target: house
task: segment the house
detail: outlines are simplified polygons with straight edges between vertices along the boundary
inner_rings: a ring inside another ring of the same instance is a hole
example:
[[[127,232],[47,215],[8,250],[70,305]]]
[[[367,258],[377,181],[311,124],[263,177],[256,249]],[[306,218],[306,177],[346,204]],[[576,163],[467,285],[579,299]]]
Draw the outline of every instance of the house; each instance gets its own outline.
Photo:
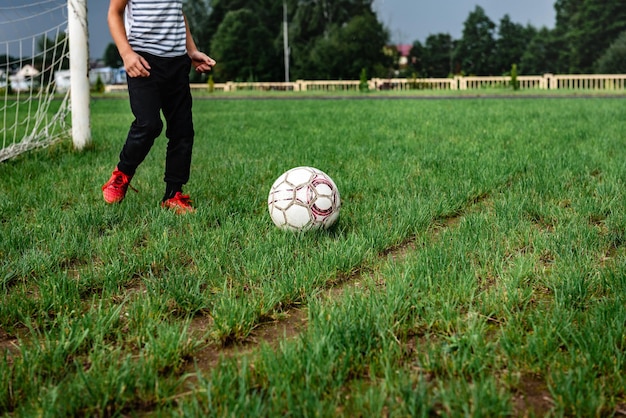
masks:
[[[70,89],[71,83],[70,70],[59,70],[54,73],[54,78],[56,86],[56,91],[60,93],[65,93]]]
[[[101,80],[104,84],[122,84],[126,83],[126,73],[124,68],[100,67],[102,68],[94,68],[90,70],[90,82],[93,86],[97,81],[99,76]]]
[[[398,62],[400,68],[404,68],[408,65],[410,52],[412,48],[412,45],[408,44],[400,44],[395,46],[397,50],[399,55]]]
[[[34,86],[36,82],[32,79],[40,75],[40,71],[31,65],[27,64],[21,68],[13,75],[9,76],[9,80],[13,91],[26,91],[31,90]]]
[[[121,84],[126,83],[126,73],[124,68],[119,68],[104,67],[100,68],[94,68],[90,70],[89,77],[90,83],[92,86],[96,84],[99,77],[104,84]],[[62,93],[67,92],[71,86],[71,75],[70,70],[59,70],[55,72],[54,76],[57,92]]]
[[[14,76],[18,79],[25,79],[35,77],[39,75],[40,71],[36,69],[36,68],[29,64],[27,64],[17,71]]]

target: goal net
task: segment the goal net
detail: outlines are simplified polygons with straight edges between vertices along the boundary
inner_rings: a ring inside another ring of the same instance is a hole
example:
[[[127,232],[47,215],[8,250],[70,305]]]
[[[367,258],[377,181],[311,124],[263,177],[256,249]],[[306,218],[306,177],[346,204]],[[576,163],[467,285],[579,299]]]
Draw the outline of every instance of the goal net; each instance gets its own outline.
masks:
[[[3,0],[0,5],[0,162],[9,159],[34,148],[45,147],[71,135],[70,118],[70,74],[67,0]]]

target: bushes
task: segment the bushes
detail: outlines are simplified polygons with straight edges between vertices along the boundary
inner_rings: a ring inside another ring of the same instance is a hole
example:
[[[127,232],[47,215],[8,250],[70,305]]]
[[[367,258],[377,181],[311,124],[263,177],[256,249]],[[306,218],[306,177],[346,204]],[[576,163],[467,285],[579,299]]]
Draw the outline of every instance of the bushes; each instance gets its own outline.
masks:
[[[93,87],[93,91],[99,93],[104,93],[105,91],[105,85],[100,75],[98,75],[94,86]]]
[[[369,87],[366,69],[364,67],[361,71],[360,76],[359,91],[363,92],[367,92],[369,91]]]
[[[511,75],[511,85],[513,89],[513,90],[517,91],[520,87],[518,79],[517,80],[518,75],[517,64],[512,64],[511,72],[510,77]]]

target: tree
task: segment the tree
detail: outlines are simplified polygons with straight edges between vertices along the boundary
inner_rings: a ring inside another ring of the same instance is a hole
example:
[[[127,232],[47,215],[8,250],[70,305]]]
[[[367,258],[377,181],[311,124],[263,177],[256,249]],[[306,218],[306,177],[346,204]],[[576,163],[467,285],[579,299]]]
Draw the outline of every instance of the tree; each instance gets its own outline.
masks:
[[[214,70],[215,77],[221,80],[244,81],[266,81],[270,78],[265,72],[270,65],[269,60],[272,55],[266,52],[273,49],[273,36],[263,27],[259,25],[256,14],[247,8],[228,12],[213,38],[214,47],[212,53],[218,64]]]
[[[290,59],[291,78],[320,78],[332,74],[336,77],[357,78],[364,67],[372,77],[384,72],[383,67],[391,65],[382,50],[388,39],[388,32],[377,20],[372,8],[373,0],[286,0],[288,8]],[[217,81],[239,80],[256,80],[261,81],[284,80],[283,29],[283,2],[274,0],[185,0],[185,12],[198,47],[213,56],[218,61],[213,73]],[[328,61],[319,61],[323,55]]]
[[[226,81],[233,77],[232,80],[251,80],[266,81],[284,79],[283,62],[282,29],[283,12],[282,3],[274,0],[185,0],[185,11],[191,30],[198,47],[216,59],[217,65],[214,70],[215,80]],[[296,0],[286,0],[290,6],[295,4]],[[237,65],[242,65],[244,62],[246,67],[237,69]],[[246,21],[236,21],[237,15]],[[236,55],[240,52],[246,56],[240,58]],[[228,50],[235,47],[233,51]]]
[[[462,37],[457,46],[455,52],[455,61],[460,64],[462,71],[468,74],[481,75],[493,75],[496,71],[492,55],[496,48],[496,42],[494,38],[496,25],[489,19],[482,7],[478,6],[470,13],[464,24],[464,28],[462,33]]]
[[[444,78],[453,73],[452,62],[454,50],[454,41],[450,35],[445,33],[439,33],[441,34],[429,35],[426,39],[424,46],[419,41],[415,41],[409,54],[409,65],[415,74],[424,77]]]
[[[213,29],[209,23],[209,18],[212,14],[211,0],[185,0],[183,6],[185,15],[195,42],[199,49],[204,51],[208,51],[213,33],[217,30],[217,26]]]
[[[373,14],[372,8],[373,0],[298,0],[297,5],[297,11],[294,17],[294,23],[297,28],[298,36],[303,37],[317,37],[328,34],[330,30],[333,26],[346,24],[354,17],[362,15]]]
[[[103,60],[106,66],[117,68],[123,66],[123,61],[115,44],[113,43],[109,43],[106,48],[104,53]]]
[[[554,31],[544,27],[537,31],[530,41],[524,53],[521,58],[519,67],[521,72],[525,74],[536,74],[557,73],[561,72],[559,64],[559,58],[560,50],[555,38]]]
[[[566,71],[572,73],[586,73],[594,71],[594,64],[598,59],[626,28],[626,3],[622,0],[556,0],[555,7],[557,17],[556,28],[556,35],[562,51],[559,59]]]
[[[594,67],[597,73],[606,74],[626,74],[626,30],[620,34],[620,36],[610,46],[594,65]]]
[[[353,28],[348,31],[354,31],[355,26],[370,34],[357,35],[367,42],[368,38],[373,39],[384,37],[386,42],[388,38],[388,33],[380,23],[376,20],[376,16],[372,9],[373,0],[298,0],[290,24],[289,36],[291,48],[292,71],[296,78],[321,78],[322,74],[317,74],[318,68],[324,66],[318,60],[320,55],[327,54],[323,51],[333,46],[342,47],[337,42],[342,32],[352,19],[361,16],[367,17],[367,21],[373,24],[373,28],[361,27],[358,21],[352,23]],[[377,43],[369,46],[373,51],[367,53],[368,56],[374,55],[381,56],[384,61],[385,57]],[[369,71],[374,67],[370,64],[365,66],[371,75],[378,74],[382,70]],[[360,68],[357,73],[351,76],[355,78],[360,72]],[[362,45],[361,49],[365,49],[367,45]],[[334,54],[340,54],[339,49]],[[327,68],[323,72],[328,74]],[[331,73],[338,72],[333,69]]]
[[[57,35],[56,39],[51,39],[44,35],[38,38],[36,47],[38,52],[38,56],[41,56],[43,60],[42,68],[43,70],[61,60],[61,64],[60,68],[65,69],[69,69],[69,58],[68,54],[69,50],[69,45],[66,33],[61,33]]]
[[[411,73],[410,75],[414,74],[420,77],[426,77],[423,62],[424,57],[425,53],[425,48],[419,40],[415,40],[409,52],[408,59],[408,68]]]
[[[536,30],[531,26],[525,27],[520,24],[513,23],[507,13],[501,20],[498,29],[498,37],[496,41],[496,54],[494,54],[494,69],[497,74],[504,74],[510,71],[512,64],[519,64],[524,53]]]
[[[434,35],[430,35],[426,38],[422,63],[424,70],[424,75],[428,77],[444,78],[453,73],[452,61],[454,50],[454,42],[451,35],[444,33]]]
[[[318,39],[310,52],[312,76],[323,79],[356,79],[364,68],[372,76],[384,76],[388,68],[391,64],[391,60],[383,51],[388,39],[388,34],[382,25],[377,20],[374,13],[362,15],[357,15],[344,25],[333,25],[329,30],[327,35]]]
[[[556,13],[556,24],[552,34],[552,41],[556,49],[559,51],[557,56],[555,66],[559,69],[554,73],[569,72],[569,63],[573,45],[568,33],[573,22],[579,6],[583,0],[555,0],[554,8]]]

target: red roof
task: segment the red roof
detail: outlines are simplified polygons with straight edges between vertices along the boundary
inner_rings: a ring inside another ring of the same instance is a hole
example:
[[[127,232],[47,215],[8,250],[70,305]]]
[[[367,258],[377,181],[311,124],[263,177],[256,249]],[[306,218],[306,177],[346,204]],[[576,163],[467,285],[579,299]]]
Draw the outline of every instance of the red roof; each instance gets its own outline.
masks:
[[[396,45],[396,47],[401,56],[407,57],[409,54],[412,47],[412,45],[408,44],[399,44],[401,45]]]

